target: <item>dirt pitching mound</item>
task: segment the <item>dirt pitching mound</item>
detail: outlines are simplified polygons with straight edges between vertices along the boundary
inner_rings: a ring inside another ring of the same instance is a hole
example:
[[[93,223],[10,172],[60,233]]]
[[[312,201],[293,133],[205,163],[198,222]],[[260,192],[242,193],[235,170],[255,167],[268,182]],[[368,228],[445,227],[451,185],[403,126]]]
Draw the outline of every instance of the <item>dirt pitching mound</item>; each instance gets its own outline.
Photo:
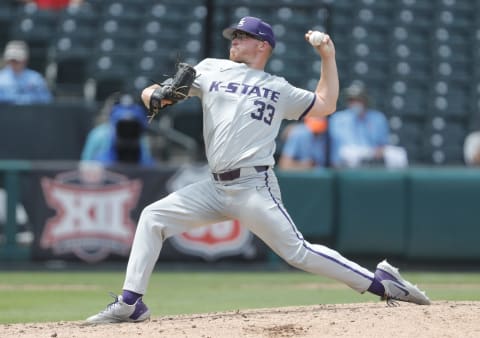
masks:
[[[458,302],[438,301],[429,306],[420,306],[403,303],[397,307],[386,307],[385,303],[371,303],[337,304],[246,310],[228,312],[158,317],[154,317],[148,322],[130,324],[86,325],[82,322],[33,323],[25,324],[8,324],[0,325],[0,337],[59,337],[103,337],[199,337],[206,338],[229,337],[389,337],[480,337],[480,302]]]

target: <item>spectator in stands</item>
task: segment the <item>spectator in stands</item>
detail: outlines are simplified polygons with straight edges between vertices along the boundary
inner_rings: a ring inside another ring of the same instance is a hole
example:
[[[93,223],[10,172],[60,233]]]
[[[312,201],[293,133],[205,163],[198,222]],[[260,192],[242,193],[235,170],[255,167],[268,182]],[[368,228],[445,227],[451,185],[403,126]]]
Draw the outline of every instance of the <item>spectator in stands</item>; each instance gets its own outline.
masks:
[[[106,165],[110,165],[122,163],[137,164],[145,166],[149,166],[154,164],[154,160],[151,153],[146,133],[148,123],[146,114],[143,107],[134,103],[132,98],[128,95],[123,95],[118,102],[112,102],[111,99],[106,101],[104,112],[107,111],[108,119],[91,130],[87,138],[82,154],[82,161],[98,161]]]
[[[466,138],[464,144],[464,159],[466,164],[470,166],[480,166],[480,131],[476,131],[469,133]]]
[[[303,123],[295,125],[289,130],[279,161],[279,168],[286,170],[304,170],[313,169],[319,167],[324,167],[326,164],[326,157],[327,137],[326,133],[327,127],[327,119],[322,117],[306,117]]]
[[[0,103],[21,104],[50,103],[53,99],[52,95],[43,76],[39,73],[27,67],[29,52],[28,46],[24,41],[14,40],[7,43],[3,56],[5,64],[4,68],[0,70]]]
[[[368,164],[380,163],[384,164],[384,151],[385,147],[388,143],[389,131],[388,121],[383,113],[369,107],[369,99],[367,91],[364,85],[359,82],[355,82],[343,91],[347,105],[347,109],[334,113],[329,120],[329,131],[331,139],[331,164],[335,167],[356,167]]]

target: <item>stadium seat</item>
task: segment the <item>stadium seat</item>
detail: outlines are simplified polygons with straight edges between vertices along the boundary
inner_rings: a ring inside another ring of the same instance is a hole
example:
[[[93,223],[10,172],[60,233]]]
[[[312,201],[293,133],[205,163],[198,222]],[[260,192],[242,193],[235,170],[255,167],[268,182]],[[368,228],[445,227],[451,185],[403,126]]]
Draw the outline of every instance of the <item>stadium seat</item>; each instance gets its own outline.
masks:
[[[447,118],[461,120],[463,121],[472,111],[472,102],[470,99],[470,89],[468,84],[464,85],[454,81],[447,81],[439,80],[433,83],[433,89],[430,95],[429,103],[430,103],[429,111],[430,115],[435,115]]]
[[[407,80],[396,79],[390,84],[390,88],[385,92],[386,96],[386,106],[385,111],[390,114],[404,118],[413,118],[417,120],[423,120],[428,114],[428,95],[429,91],[428,86],[420,82],[409,81]]]
[[[157,3],[151,6],[146,12],[142,20],[143,24],[141,28],[143,39],[154,40],[160,48],[166,48],[178,55],[184,61],[190,63],[195,64],[206,56],[205,43],[207,8],[203,1],[197,3],[193,6],[186,2],[173,3],[168,1],[167,2]],[[178,22],[184,22],[184,25],[178,26]]]
[[[465,125],[461,123],[452,120],[448,120],[441,117],[435,117],[427,121],[424,131],[422,143],[422,152],[423,160],[427,163],[437,165],[459,165],[463,164],[463,145],[467,132]]]
[[[358,6],[356,12],[352,19],[354,24],[368,26],[374,28],[378,30],[384,29],[391,26],[391,6],[379,6],[375,7],[371,6],[364,6]]]
[[[15,12],[16,20],[12,24],[9,35],[11,39],[25,40],[29,46],[30,52],[30,57],[29,66],[32,68],[44,74],[47,62],[47,53],[51,38],[55,36],[57,20],[57,12],[46,10],[39,10],[35,4],[33,3],[21,7]]]
[[[468,129],[469,131],[473,131],[480,130],[480,102],[479,100],[474,111],[474,113],[470,114],[468,121]]]
[[[408,160],[410,165],[419,163],[421,159],[420,148],[422,137],[423,127],[423,123],[415,119],[402,118],[401,116],[389,116],[390,134],[390,143],[395,146],[402,146],[407,152]]]
[[[438,3],[437,11],[435,13],[435,27],[445,27],[449,29],[453,29],[462,30],[468,32],[472,25],[473,20],[475,13],[470,6],[464,7],[460,5],[450,6],[442,6],[441,0],[439,5]]]
[[[2,2],[0,4],[0,48],[2,51],[9,39],[10,28],[15,19],[15,11],[12,5],[8,3]]]
[[[421,5],[417,7],[411,7],[405,6],[404,2],[403,4],[393,11],[393,18],[392,20],[393,26],[407,26],[413,29],[427,31],[427,32],[431,30],[433,21],[433,14],[431,8],[429,8],[430,4]],[[420,1],[415,2],[419,3]]]
[[[125,0],[113,0],[103,6],[101,13],[104,19],[112,19],[120,21],[124,24],[134,26],[139,24],[142,17],[144,13],[147,8],[147,2],[138,0],[137,1]]]
[[[132,67],[131,63],[133,58],[133,51],[131,55],[123,54],[109,54],[99,53],[90,58],[87,70],[88,74],[88,78],[85,83],[85,93],[87,101],[94,101],[99,102],[104,100],[114,92],[124,91],[126,84],[130,79],[130,71]]]
[[[58,25],[55,37],[51,39],[48,54],[48,66],[46,76],[57,97],[79,97],[83,96],[83,86],[86,79],[87,64],[88,60],[94,49],[94,42],[97,35],[97,28],[98,16],[91,5],[84,5],[84,6],[68,8],[64,10],[59,14]]]
[[[160,83],[166,80],[168,77],[173,76],[174,68],[176,61],[177,55],[173,52],[163,48],[154,50],[149,52],[140,47],[133,58],[132,63],[132,67],[127,85],[128,91],[135,95],[140,94],[142,89],[154,83]]]
[[[193,7],[191,2],[181,1],[163,1],[160,3],[155,3],[147,7],[144,17],[145,18],[160,20],[161,23],[178,27],[178,22],[182,22],[186,23],[193,19],[198,19],[198,10],[195,8],[198,6],[205,6],[203,1],[200,1],[198,5]]]
[[[428,63],[431,57],[430,38],[427,32],[421,29],[417,29],[403,25],[398,25],[393,27],[387,44],[391,52],[391,56],[395,59],[407,60],[422,60]]]
[[[135,22],[120,20],[116,18],[106,17],[101,18],[101,24],[98,28],[97,33],[100,37],[109,36],[113,38],[124,39],[138,39],[138,35],[139,29]]]
[[[411,57],[401,58],[395,56],[391,58],[391,61],[388,65],[388,77],[394,81],[396,80],[403,81],[411,83],[429,83],[432,75],[432,70],[431,59],[425,58],[415,58]]]
[[[60,36],[50,48],[48,56],[48,63],[46,75],[47,81],[57,97],[79,97],[83,96],[83,85],[86,79],[87,69],[87,63],[91,53],[91,48],[90,39],[82,39],[65,36]]]
[[[437,147],[428,146],[424,147],[421,156],[421,160],[422,164],[437,165],[446,166],[444,165],[457,166],[462,166],[465,164],[463,158],[463,147],[458,145],[453,146]]]
[[[98,13],[100,13],[103,9],[103,7],[111,2],[111,0],[88,0],[88,4],[90,4],[94,10]]]
[[[351,1],[335,1],[330,7],[331,14],[330,17],[331,18],[329,27],[330,29],[330,33],[334,39],[338,42],[345,41],[350,34],[352,23],[352,18],[354,14],[355,8],[351,3]]]

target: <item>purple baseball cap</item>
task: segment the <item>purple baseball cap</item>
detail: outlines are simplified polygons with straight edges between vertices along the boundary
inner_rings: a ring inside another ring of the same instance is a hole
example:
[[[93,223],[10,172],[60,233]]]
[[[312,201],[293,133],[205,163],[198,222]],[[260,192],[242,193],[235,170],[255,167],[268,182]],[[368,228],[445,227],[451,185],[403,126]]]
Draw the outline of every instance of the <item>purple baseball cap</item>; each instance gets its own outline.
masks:
[[[266,41],[270,44],[273,49],[275,46],[275,39],[273,31],[271,26],[267,23],[256,17],[246,16],[241,19],[236,25],[230,27],[223,30],[223,36],[231,41],[233,32],[239,30],[250,34],[256,37],[261,40]]]

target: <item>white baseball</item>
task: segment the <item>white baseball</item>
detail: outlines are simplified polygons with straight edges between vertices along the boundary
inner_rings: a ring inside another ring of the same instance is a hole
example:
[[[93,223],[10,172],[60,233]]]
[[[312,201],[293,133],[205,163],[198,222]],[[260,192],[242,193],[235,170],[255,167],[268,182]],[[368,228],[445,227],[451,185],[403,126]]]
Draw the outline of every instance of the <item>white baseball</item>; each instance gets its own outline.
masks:
[[[316,46],[320,45],[323,40],[325,36],[325,34],[319,31],[313,31],[310,35],[309,37],[309,41],[312,46]]]

